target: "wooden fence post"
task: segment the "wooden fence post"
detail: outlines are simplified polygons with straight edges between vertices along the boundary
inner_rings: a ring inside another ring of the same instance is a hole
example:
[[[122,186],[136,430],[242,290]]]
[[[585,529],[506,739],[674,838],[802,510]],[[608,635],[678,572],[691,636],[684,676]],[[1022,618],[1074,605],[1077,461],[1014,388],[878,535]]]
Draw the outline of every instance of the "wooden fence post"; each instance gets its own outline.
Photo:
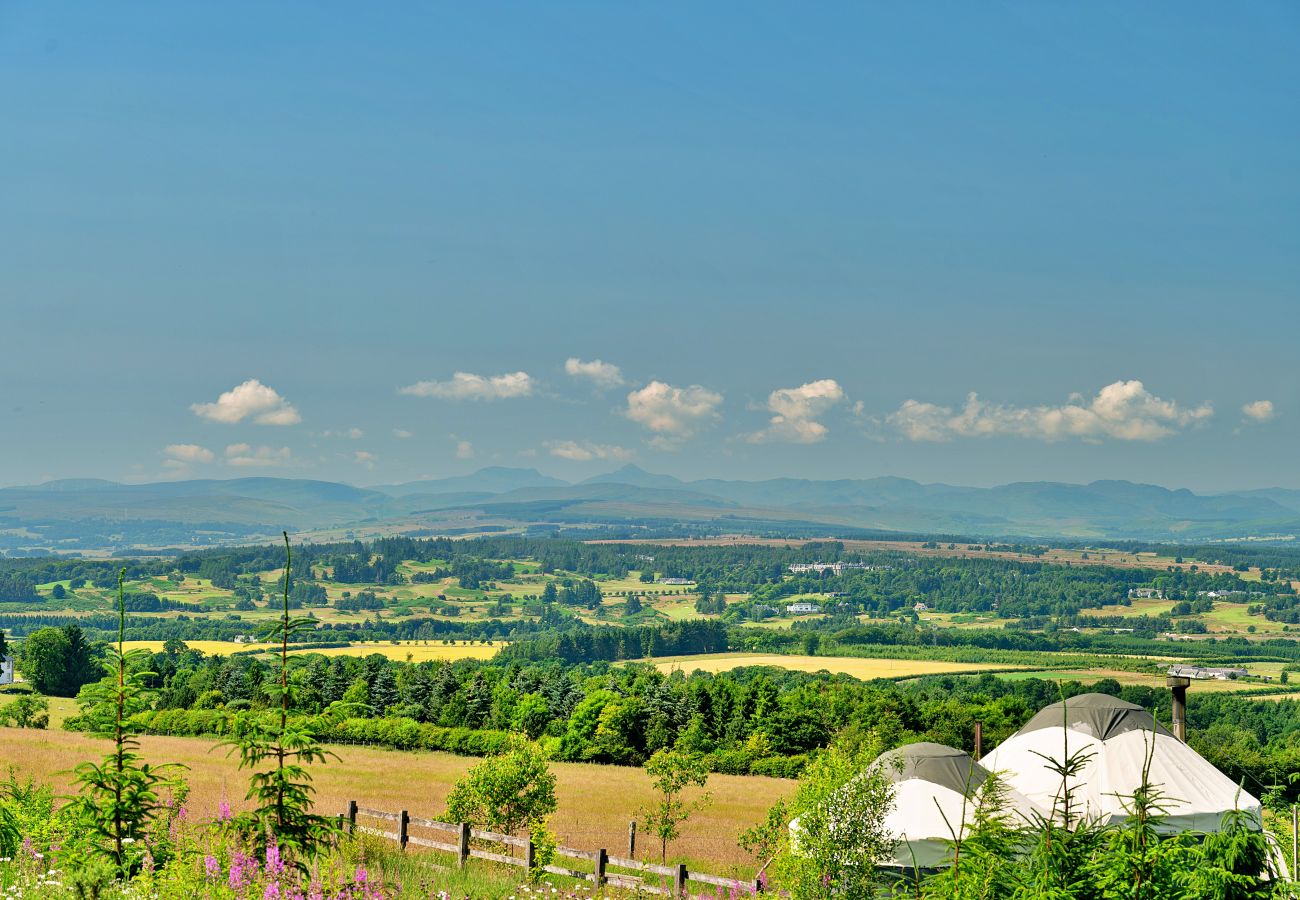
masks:
[[[636,859],[636,832],[637,824],[635,820],[629,821],[628,834],[628,858]]]
[[[469,858],[471,828],[468,822],[460,823],[460,827],[458,847],[458,863],[461,868],[465,866]]]
[[[532,839],[530,836],[525,847],[525,860],[526,868],[530,874],[536,866],[536,849]]]
[[[595,863],[595,883],[597,887],[603,887],[607,880],[606,871],[608,863],[608,855],[605,848],[600,848],[597,852],[597,857]]]
[[[409,814],[407,810],[401,810],[399,816],[399,828],[398,832],[400,848],[405,851],[407,847],[409,838]]]
[[[350,800],[348,804],[348,810],[347,814],[348,820],[348,832],[350,835],[355,834],[358,805],[355,800]]]
[[[685,895],[688,875],[686,864],[677,864],[674,880],[674,896],[681,897]]]

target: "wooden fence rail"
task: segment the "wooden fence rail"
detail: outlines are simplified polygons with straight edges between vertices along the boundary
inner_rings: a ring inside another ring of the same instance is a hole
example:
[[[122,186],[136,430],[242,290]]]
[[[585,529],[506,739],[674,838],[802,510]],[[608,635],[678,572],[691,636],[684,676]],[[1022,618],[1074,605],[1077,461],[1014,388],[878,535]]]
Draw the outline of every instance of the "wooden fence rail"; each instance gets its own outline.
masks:
[[[459,866],[464,867],[470,859],[480,859],[530,870],[536,866],[535,847],[530,839],[472,828],[469,823],[450,823],[410,816],[406,809],[396,813],[359,806],[355,801],[349,801],[347,812],[340,818],[346,821],[348,832],[369,834],[397,842],[404,851],[409,845],[455,854]],[[552,862],[542,868],[547,873],[593,882],[598,886],[610,885],[678,897],[685,896],[689,881],[727,888],[737,887],[757,895],[762,889],[760,880],[750,882],[688,870],[686,865],[659,865],[635,859],[635,826],[634,822],[629,828],[629,857],[611,856],[604,847],[594,851],[558,846],[553,857],[583,864],[584,868],[578,869]],[[412,826],[455,835],[455,843],[408,833]],[[483,841],[512,848],[509,854],[491,851],[474,845],[472,841]],[[357,823],[360,817],[389,824],[396,829]],[[610,867],[631,871],[611,872]],[[524,851],[519,856],[513,852],[516,848]]]

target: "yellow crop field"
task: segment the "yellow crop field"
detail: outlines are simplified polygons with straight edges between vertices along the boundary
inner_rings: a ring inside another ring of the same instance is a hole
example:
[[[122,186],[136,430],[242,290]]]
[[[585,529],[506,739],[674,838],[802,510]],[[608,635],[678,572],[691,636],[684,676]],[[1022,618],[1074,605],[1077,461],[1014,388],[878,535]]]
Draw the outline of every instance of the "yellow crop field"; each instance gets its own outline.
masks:
[[[461,642],[446,644],[438,642],[405,641],[397,644],[391,642],[357,643],[342,647],[292,649],[291,654],[316,653],[328,656],[366,656],[377,653],[393,660],[418,662],[433,660],[487,659],[495,655],[506,642],[496,642],[491,646]],[[276,645],[261,643],[239,643],[231,641],[195,640],[185,642],[188,647],[210,655],[228,655],[234,652],[267,651],[278,649]],[[154,653],[163,650],[164,641],[126,641],[126,649],[144,648]]]
[[[391,642],[357,643],[344,647],[294,650],[293,653],[315,653],[328,656],[367,656],[378,653],[392,660],[418,662],[442,660],[479,659],[489,659],[495,655],[507,642],[496,642],[492,645],[460,643],[446,644],[438,642],[405,641],[397,644]]]
[[[863,680],[972,672],[1019,667],[1002,664],[953,662],[949,661],[842,657],[829,657],[771,654],[723,653],[663,658],[655,661],[656,667],[665,673],[678,669],[688,673],[697,670],[716,673],[742,667],[769,666],[804,672],[825,671],[846,674]]]
[[[188,640],[184,642],[189,648],[200,651],[208,655],[228,655],[234,652],[255,650],[269,645],[242,643],[232,641],[210,640]],[[137,640],[125,642],[125,649],[145,649],[155,653],[163,650],[165,642],[160,640]]]

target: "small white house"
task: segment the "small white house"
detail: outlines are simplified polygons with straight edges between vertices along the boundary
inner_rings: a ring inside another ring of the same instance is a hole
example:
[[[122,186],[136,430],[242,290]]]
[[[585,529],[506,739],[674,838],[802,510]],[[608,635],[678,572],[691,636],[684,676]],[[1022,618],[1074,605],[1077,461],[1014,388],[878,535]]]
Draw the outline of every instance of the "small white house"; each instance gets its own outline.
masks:
[[[6,655],[0,661],[0,685],[8,685],[14,682],[15,675],[14,670],[14,661],[12,656]]]
[[[802,601],[788,605],[786,608],[787,613],[797,615],[815,613],[821,612],[821,608],[816,604],[810,602]]]
[[[927,604],[923,602],[916,602],[913,607],[914,611],[919,612],[924,612],[929,609]]]
[[[662,585],[678,585],[682,586],[689,585],[693,585],[694,581],[690,579],[684,578],[660,577],[654,583]]]

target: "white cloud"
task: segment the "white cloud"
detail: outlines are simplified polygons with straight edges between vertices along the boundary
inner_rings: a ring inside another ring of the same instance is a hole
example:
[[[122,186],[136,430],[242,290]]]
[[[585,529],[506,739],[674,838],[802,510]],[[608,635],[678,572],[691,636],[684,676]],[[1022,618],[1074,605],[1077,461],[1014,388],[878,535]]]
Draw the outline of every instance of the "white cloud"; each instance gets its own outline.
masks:
[[[493,376],[486,376],[456,371],[449,381],[423,381],[400,388],[399,393],[406,395],[461,400],[494,400],[530,396],[534,388],[534,379],[524,371]]]
[[[186,465],[192,463],[210,463],[214,461],[216,455],[210,450],[197,444],[172,444],[164,448],[164,454],[168,457],[167,464],[174,468],[175,464]]]
[[[1258,400],[1242,405],[1241,412],[1245,417],[1255,423],[1264,423],[1272,420],[1276,414],[1274,404],[1269,400]]]
[[[275,390],[256,379],[251,379],[222,394],[214,403],[193,403],[191,409],[197,415],[210,421],[226,424],[234,424],[251,417],[253,422],[264,425],[292,425],[301,422],[301,417],[294,407]]]
[[[1153,441],[1170,436],[1180,429],[1208,420],[1214,413],[1209,402],[1190,409],[1151,394],[1139,380],[1115,381],[1103,388],[1090,401],[1075,393],[1064,405],[1027,407],[986,404],[972,392],[961,409],[908,399],[886,421],[911,441],[947,441],[955,437],[1012,436],[1050,441],[1078,438],[1093,442],[1108,438],[1129,441]]]
[[[354,460],[357,464],[363,465],[369,470],[373,470],[377,461],[377,457],[373,452],[361,450],[354,453]]]
[[[552,456],[575,461],[606,460],[626,460],[634,457],[634,452],[629,449],[613,445],[605,445],[569,440],[549,441],[543,443]]]
[[[827,427],[816,419],[833,406],[845,399],[845,392],[834,379],[823,379],[792,388],[777,389],[769,395],[767,409],[774,413],[767,428],[745,436],[750,442],[780,441],[809,444],[823,440],[828,432]]]
[[[723,395],[698,385],[680,388],[658,381],[652,381],[647,385],[628,394],[625,416],[658,435],[652,443],[660,449],[674,449],[680,441],[689,437],[700,427],[718,418],[717,408],[723,401]]]
[[[394,436],[399,439],[409,439],[413,437],[413,432],[406,429],[398,428],[394,428],[392,432]]]
[[[226,463],[233,466],[242,467],[266,467],[286,465],[293,461],[289,447],[274,448],[267,446],[254,447],[247,443],[237,443],[226,446],[225,453]]]
[[[566,360],[565,370],[568,375],[578,378],[588,379],[600,388],[610,388],[619,386],[625,383],[620,368],[616,365],[597,359],[586,362],[574,357]]]
[[[472,443],[467,440],[461,440],[457,442],[456,453],[456,457],[460,459],[473,459],[476,454]]]

